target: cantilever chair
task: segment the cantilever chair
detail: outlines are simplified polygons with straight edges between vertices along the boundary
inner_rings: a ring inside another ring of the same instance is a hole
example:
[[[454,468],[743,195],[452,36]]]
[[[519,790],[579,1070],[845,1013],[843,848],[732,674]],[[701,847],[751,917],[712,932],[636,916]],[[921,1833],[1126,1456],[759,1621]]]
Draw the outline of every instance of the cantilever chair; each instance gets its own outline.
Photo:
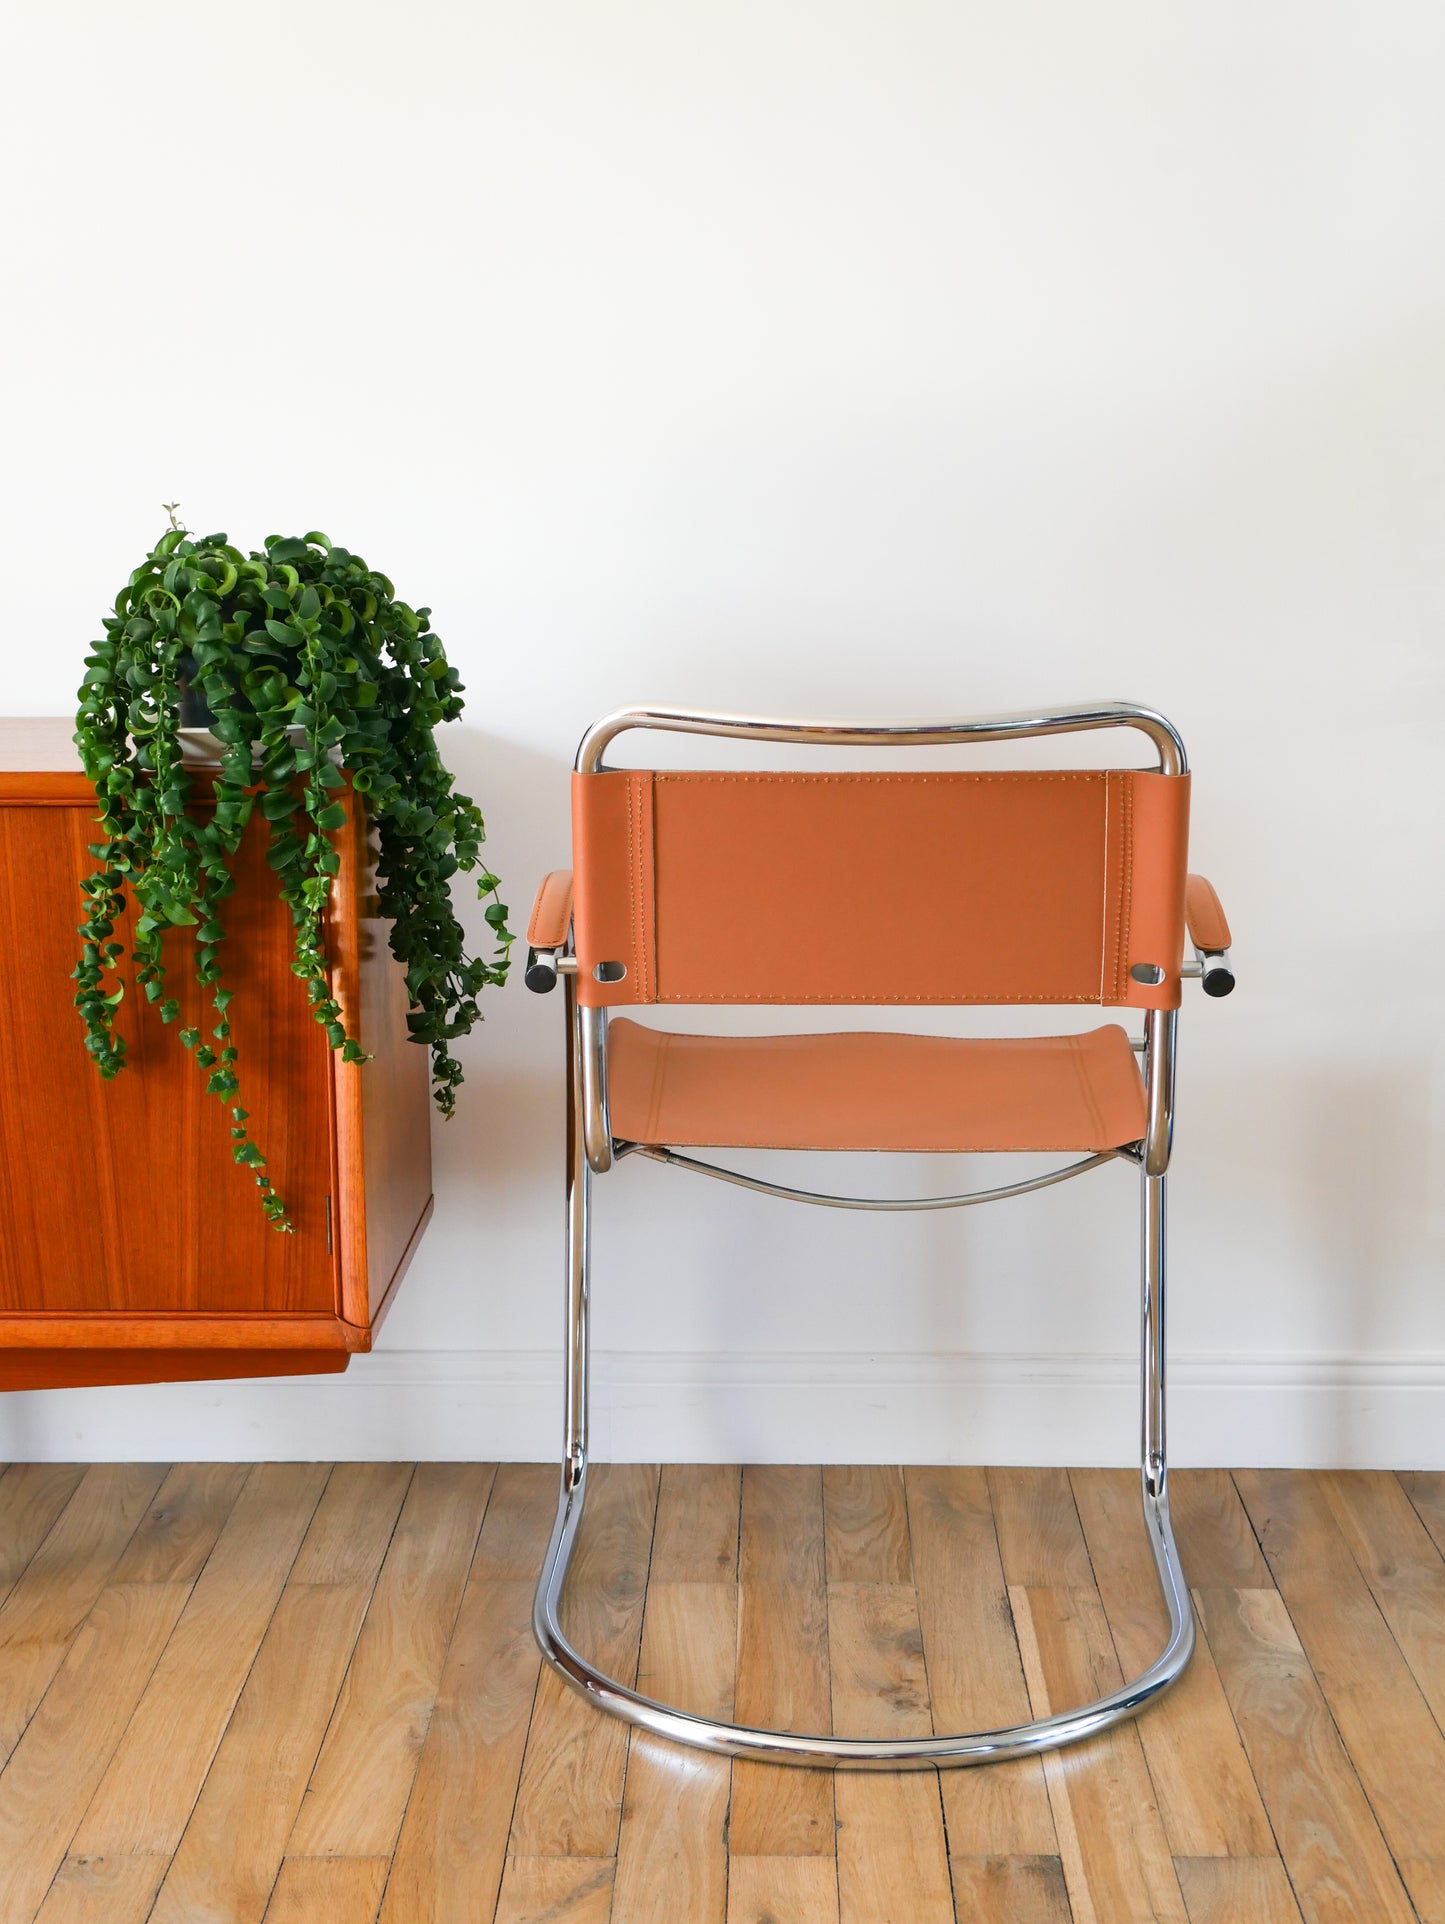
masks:
[[[1165,1447],[1165,1181],[1171,1150],[1180,978],[1193,975],[1215,997],[1232,990],[1228,926],[1211,885],[1186,873],[1189,779],[1182,740],[1161,714],[1112,701],[1033,715],[883,726],[783,722],[679,710],[624,710],[597,723],[580,744],[573,781],[574,867],[544,879],[529,923],[528,987],[544,992],[564,980],[568,1049],[565,1437],[559,1510],[537,1589],[533,1625],[545,1660],[597,1707],[661,1736],[717,1753],[799,1765],[956,1766],[1012,1758],[1082,1739],[1137,1713],[1182,1674],[1194,1645],[1194,1619],[1169,1520]],[[770,1731],[705,1718],[648,1698],[600,1672],[567,1641],[558,1611],[588,1486],[589,1184],[632,1154],[810,1204],[902,1210],[954,1207],[1022,1194],[1121,1158],[1139,1165],[1142,1193],[1142,1511],[1170,1623],[1164,1651],[1138,1678],[1083,1707],[1010,1728],[912,1739],[863,1740]],[[1139,730],[1157,751],[1158,769],[997,772],[697,772],[603,767],[606,747],[627,730],[660,730],[791,745],[909,748],[1115,729]],[[885,1034],[712,1037],[662,1034],[611,1012],[647,1003],[1097,1004],[1141,1012],[1142,1039],[1114,1023],[1077,1036],[992,1040]],[[920,1152],[1065,1151],[1076,1159],[1039,1177],[965,1194],[888,1201],[810,1193],[726,1169],[689,1152],[730,1147]],[[880,946],[880,927],[908,938]]]

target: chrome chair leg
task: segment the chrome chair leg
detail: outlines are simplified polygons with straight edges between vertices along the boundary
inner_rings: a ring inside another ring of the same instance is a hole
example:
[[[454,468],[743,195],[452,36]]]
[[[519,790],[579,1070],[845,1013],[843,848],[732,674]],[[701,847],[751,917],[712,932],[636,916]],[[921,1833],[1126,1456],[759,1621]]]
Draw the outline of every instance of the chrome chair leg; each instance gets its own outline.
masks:
[[[559,1505],[534,1600],[533,1625],[542,1656],[563,1679],[598,1709],[663,1738],[716,1754],[777,1763],[886,1769],[965,1766],[1026,1756],[1085,1739],[1135,1715],[1171,1686],[1190,1661],[1195,1635],[1190,1598],[1170,1523],[1165,1438],[1164,1286],[1165,1282],[1165,1175],[1142,1172],[1141,1225],[1141,1490],[1144,1521],[1169,1619],[1169,1635],[1159,1658],[1135,1679],[1088,1704],[1026,1723],[978,1732],[904,1739],[858,1739],[775,1731],[703,1717],[647,1697],[598,1670],[571,1644],[560,1624],[561,1600],[585,1504],[587,1477],[589,1215],[591,1178],[582,1125],[575,997],[569,981],[569,1084],[567,1260],[566,1439]]]

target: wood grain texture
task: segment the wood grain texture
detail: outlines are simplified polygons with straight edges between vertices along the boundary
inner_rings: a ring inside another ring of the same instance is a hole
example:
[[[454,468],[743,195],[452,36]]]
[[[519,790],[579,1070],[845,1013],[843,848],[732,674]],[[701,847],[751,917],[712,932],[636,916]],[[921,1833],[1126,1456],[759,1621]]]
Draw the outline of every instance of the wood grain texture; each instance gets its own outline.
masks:
[[[184,1604],[189,1589],[185,1583],[110,1584],[101,1594],[75,1638],[58,1673],[0,1775],[0,1917],[7,1924],[21,1924],[33,1917],[66,1853],[75,1829]]]
[[[754,1857],[731,1855],[729,1865],[727,1924],[832,1924],[838,1924],[837,1866],[833,1858],[819,1855],[794,1857]]]
[[[1238,1472],[1235,1481],[1294,1626],[1387,1845],[1403,1873],[1406,1860],[1445,1860],[1445,1740],[1339,1528],[1321,1485],[1283,1472]]]
[[[634,1732],[631,1738],[613,1898],[614,1914],[638,1924],[669,1924],[681,1916],[701,1924],[726,1924],[728,1840],[727,1830],[731,1769],[728,1759],[687,1752]],[[733,1583],[682,1582],[649,1585],[638,1686],[649,1694],[717,1718],[731,1718],[737,1641],[737,1589]]]
[[[840,1772],[837,1779],[837,1870],[841,1924],[953,1924],[954,1915],[937,1776],[931,1772],[873,1773]]]
[[[497,1468],[472,1566],[472,1576],[478,1580],[536,1581],[552,1526],[558,1497],[558,1472],[554,1465],[504,1464]]]
[[[1289,1877],[1308,1924],[1329,1924],[1356,1917],[1380,1924],[1409,1924],[1414,1913],[1280,1596],[1272,1587],[1247,1590],[1215,1588],[1197,1592],[1197,1604]]]
[[[1186,1914],[1136,1726],[1123,1724],[1084,1745],[1047,1755],[1044,1766],[1066,1883],[1076,1911],[1091,1903],[1098,1915],[1126,1924],[1156,1919],[1185,1924]],[[1011,1595],[1034,1712],[1041,1717],[1084,1702],[1119,1685],[1121,1675],[1098,1591],[1093,1588],[1018,1588]]]
[[[1388,1743],[1393,1740],[1428,1791],[1440,1774],[1435,1728],[1411,1693],[1410,1652],[1432,1676],[1442,1560],[1423,1519],[1434,1493],[1386,1476],[1240,1474],[1260,1537],[1229,1476],[1192,1472],[1181,1507],[1195,1570],[1262,1581],[1199,1590],[1202,1638],[1194,1672],[1141,1719],[1039,1763],[940,1773],[793,1773],[716,1760],[627,1733],[624,1775],[598,1784],[592,1730],[544,1720],[531,1595],[558,1488],[555,1468],[473,1465],[196,1466],[0,1477],[0,1515],[14,1519],[0,1624],[0,1705],[37,1696],[0,1782],[0,1924],[367,1924],[991,1924],[1357,1924],[1445,1924],[1445,1855],[1434,1847],[1434,1811]],[[641,1687],[725,1717],[753,1654],[753,1689],[824,1729],[900,1733],[1014,1720],[1107,1690],[1162,1632],[1131,1476],[1082,1471],[1060,1481],[999,1472],[1000,1533],[984,1471],[912,1468],[902,1478],[912,1582],[881,1579],[901,1567],[896,1480],[888,1473],[838,1477],[837,1566],[874,1575],[831,1580],[824,1472],[789,1466],[761,1471],[607,1469],[573,1607],[607,1638],[640,1621]],[[1090,1567],[1098,1582],[1006,1587],[999,1533],[1014,1571]],[[804,1848],[750,1853],[739,1840],[772,1827]],[[1274,1576],[1291,1590],[1320,1668],[1315,1672]],[[524,1848],[542,1834],[601,1846],[558,1851]],[[524,1758],[541,1790],[524,1811]],[[807,1800],[821,1783],[826,1828]],[[1377,1677],[1379,1733],[1367,1723]]]
[[[1406,1858],[1400,1861],[1399,1868],[1422,1924],[1445,1924],[1445,1859]]]
[[[930,1698],[935,1729],[954,1732],[999,1727],[1028,1720],[1031,1711],[998,1548],[987,1474],[979,1468],[909,1468],[905,1473],[912,1552]],[[1058,1848],[1040,1761],[1028,1759],[997,1766],[940,1773],[950,1850],[966,1857],[1051,1856]]]
[[[62,1864],[37,1915],[36,1924],[145,1924],[169,1860],[164,1856],[110,1856],[91,1858],[71,1856]]]
[[[615,1864],[608,1858],[512,1858],[508,1859],[496,1915],[496,1924],[609,1924],[611,1914]]]
[[[1284,1868],[1277,1855],[1256,1858],[1224,1857],[1176,1857],[1175,1866],[1187,1906],[1190,1924],[1300,1924],[1300,1912]]]
[[[7,722],[0,757],[0,1009],[0,1255],[0,1389],[343,1369],[347,1353],[366,1346],[431,1209],[428,1053],[407,1041],[405,985],[375,911],[374,866],[363,813],[347,788],[342,866],[330,905],[329,934],[343,1000],[372,1059],[364,1073],[341,1063],[314,1022],[290,966],[291,926],[266,861],[267,825],[255,815],[234,862],[236,889],[223,906],[225,979],[249,1125],[291,1210],[296,1234],[278,1237],[262,1219],[251,1183],[232,1165],[229,1117],[175,1037],[180,1026],[212,1026],[191,971],[188,930],[167,937],[168,991],[180,1002],[180,1020],[168,1031],[142,1004],[128,959],[116,971],[129,1066],[109,1084],[93,1073],[71,1001],[82,878],[92,867],[96,804],[60,724]],[[46,1128],[34,1129],[30,1091],[46,1091]],[[35,768],[49,755],[62,761],[54,774]],[[116,932],[129,945],[133,907]]]
[[[319,1858],[289,1857],[284,1861],[264,1917],[266,1924],[361,1924],[374,1924],[390,1868],[389,1855],[373,1857],[328,1856]]]
[[[1003,1572],[1009,1588],[1090,1588],[1094,1582],[1094,1575],[1066,1470],[1032,1468],[989,1469],[988,1484]]]
[[[260,1924],[411,1474],[409,1465],[343,1465],[332,1473],[170,1867],[153,1914],[154,1924],[194,1924],[195,1917],[217,1915],[238,1924]]]
[[[956,1856],[950,1861],[956,1916],[973,1924],[1071,1924],[1072,1917],[1060,1859],[1055,1856],[997,1856],[962,1858]]]
[[[825,1540],[821,1471],[799,1466],[750,1466],[743,1470],[739,1573],[739,1629],[735,1714],[740,1722],[772,1728],[824,1732],[832,1728],[828,1666]],[[739,1762],[734,1771],[731,1823],[731,1845],[740,1855],[777,1856],[835,1852],[833,1776],[827,1772]]]
[[[1263,1857],[1274,1854],[1273,1837],[1203,1631],[1199,1632],[1192,1662],[1182,1677],[1137,1726],[1171,1850],[1177,1855]],[[1074,1471],[1071,1481],[1119,1663],[1126,1675],[1138,1676],[1158,1655],[1167,1639],[1168,1621],[1142,1520],[1137,1471]]]
[[[610,1855],[615,1852],[626,1768],[627,1729],[616,1719],[600,1717],[549,1669],[542,1675],[513,1823],[514,1847],[519,1855]],[[630,1685],[636,1678],[650,1550],[657,1502],[658,1474],[654,1466],[603,1465],[595,1469],[563,1606],[563,1624],[580,1649],[609,1674]]]
[[[930,1735],[932,1724],[916,1595],[909,1584],[830,1584],[828,1590],[828,1620],[833,1726],[841,1734],[908,1737]]]
[[[337,836],[340,865],[333,888],[329,927],[335,991],[348,1030],[362,1037],[371,1061],[355,1066],[328,1052],[336,1139],[337,1217],[344,1257],[339,1276],[341,1316],[353,1324],[375,1328],[414,1250],[417,1233],[431,1207],[430,1052],[410,1041],[407,1020],[409,1002],[403,973],[390,954],[389,926],[377,912],[377,837],[348,786],[345,793],[348,818]]]
[[[1398,1479],[1437,1548],[1445,1556],[1445,1472],[1401,1472]]]
[[[356,1860],[391,1857],[424,1741],[494,1474],[490,1466],[427,1464],[419,1466],[407,1495],[335,1711],[288,1846],[288,1856],[308,1859],[335,1854]]]
[[[14,1464],[0,1476],[0,1606],[6,1598],[74,1494],[84,1474],[83,1466],[70,1464]]]
[[[829,1583],[911,1584],[913,1577],[903,1470],[893,1466],[829,1466],[823,1472],[827,1570]]]
[[[491,1924],[498,1897],[540,1662],[531,1629],[532,1583],[476,1578],[468,1586],[457,1621],[436,1705],[400,1834],[381,1914],[381,1924]]]
[[[50,1311],[99,1317],[125,1311],[152,1313],[337,1312],[336,1260],[326,1247],[325,1198],[331,1188],[329,1049],[290,970],[291,924],[265,860],[266,824],[255,816],[236,859],[237,888],[223,907],[225,980],[236,996],[229,1010],[249,1125],[294,1216],[295,1235],[277,1236],[259,1213],[253,1184],[232,1162],[226,1107],[204,1091],[204,1076],[177,1041],[176,1027],[213,1024],[191,971],[187,930],[167,939],[168,991],[180,1002],[180,1022],[168,1030],[143,1006],[128,959],[116,973],[126,992],[118,1025],[128,1044],[127,1068],[109,1084],[97,1077],[85,1051],[68,978],[78,953],[79,879],[93,866],[85,848],[97,835],[92,810],[7,806],[0,792],[0,865],[8,879],[0,904],[0,1006],[13,1014],[0,1028],[0,1091],[47,1090],[48,1127],[34,1131],[23,1099],[0,1099],[0,1163],[7,1171],[0,1204],[8,1234],[0,1241],[0,1308],[14,1312]],[[130,947],[132,909],[116,932]]]
[[[73,1851],[92,1860],[173,1854],[326,1484],[328,1465],[260,1465],[252,1471],[202,1572],[77,1834]]]
[[[1191,1588],[1269,1588],[1273,1579],[1229,1472],[1220,1470],[1171,1471],[1169,1485],[1171,1513],[1182,1560]]]
[[[232,1507],[246,1475],[242,1467],[223,1465],[179,1465],[166,1476],[72,1642],[58,1671],[0,1774],[0,1918],[31,1918],[68,1851],[77,1826]]]
[[[1445,1727],[1445,1562],[1397,1478],[1387,1472],[1321,1472],[1318,1482],[1335,1520],[1438,1725]]]
[[[835,1782],[840,1917],[844,1924],[947,1924],[953,1914],[939,1779],[934,1772],[867,1773],[839,1772]],[[829,1642],[834,1730],[842,1736],[926,1736],[932,1729],[915,1593],[908,1584],[829,1584]],[[887,1541],[887,1529],[870,1525],[860,1506],[853,1519],[856,1542],[877,1544]],[[871,1489],[880,1521],[896,1500],[892,1488],[880,1482]]]
[[[33,1343],[38,1318],[0,1317],[0,1391],[229,1379],[253,1376],[340,1373],[358,1344],[328,1318],[296,1318],[278,1330],[283,1319],[267,1318],[267,1341],[289,1341],[293,1336],[308,1343],[322,1335],[330,1346],[318,1349],[297,1346],[269,1349],[250,1341],[222,1344],[212,1340],[225,1325],[217,1318],[165,1319],[166,1330],[154,1324],[136,1332],[146,1339],[126,1348],[94,1343],[96,1335],[116,1336],[122,1319],[107,1317],[102,1330],[97,1318],[47,1318],[46,1336],[62,1343],[70,1336],[74,1348]],[[168,1331],[176,1337],[175,1346],[164,1340]]]
[[[0,1766],[9,1757],[65,1656],[75,1634],[93,1606],[165,1475],[158,1466],[97,1465],[88,1469],[63,1512],[0,1607]]]
[[[736,1465],[664,1465],[661,1471],[657,1517],[651,1561],[652,1583],[704,1582],[735,1582],[738,1568],[741,1485],[741,1473]]]

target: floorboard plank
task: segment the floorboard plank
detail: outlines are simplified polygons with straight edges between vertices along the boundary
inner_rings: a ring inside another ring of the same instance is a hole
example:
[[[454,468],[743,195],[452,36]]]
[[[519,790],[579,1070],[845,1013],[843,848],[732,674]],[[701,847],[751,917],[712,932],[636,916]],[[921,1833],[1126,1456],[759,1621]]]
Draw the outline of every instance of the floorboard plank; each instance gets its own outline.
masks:
[[[287,1856],[264,1916],[264,1924],[374,1924],[390,1866],[389,1856],[353,1857],[331,1855],[320,1857]]]
[[[189,1587],[182,1583],[107,1585],[77,1633],[44,1700],[18,1742],[0,1779],[0,1919],[5,1924],[30,1924],[69,1848],[78,1822],[185,1603]]]
[[[471,1571],[474,1580],[537,1581],[559,1501],[559,1470],[551,1464],[502,1464],[497,1469]]]
[[[1196,1469],[1169,1472],[1170,1511],[1185,1572],[1191,1588],[1269,1589],[1274,1583],[1229,1471]]]
[[[0,1477],[0,1606],[73,1496],[86,1470],[83,1464],[11,1464]]]
[[[1153,1919],[1185,1924],[1186,1914],[1136,1725],[1127,1722],[1086,1743],[1047,1755],[1045,1771],[1069,1896],[1076,1913],[1092,1911],[1112,1924],[1152,1924]],[[1122,1680],[1099,1593],[1092,1587],[1012,1589],[1010,1593],[1035,1715],[1049,1715],[1110,1691]]]
[[[888,1773],[839,1771],[835,1784],[839,1904],[843,1924],[952,1924],[953,1909],[940,1788],[936,1771]],[[932,1731],[915,1594],[911,1584],[829,1584],[829,1649],[834,1729],[841,1735],[898,1738],[929,1735]]]
[[[634,1731],[632,1735],[618,1848],[613,1912],[630,1924],[673,1924],[681,1917],[693,1924],[725,1924],[727,1893],[727,1825],[731,1768],[727,1759],[668,1745]],[[737,1591],[735,1583],[653,1583],[648,1588],[638,1686],[647,1694],[721,1720],[732,1718],[737,1636]]]
[[[81,1824],[72,1852],[92,1860],[173,1855],[330,1475],[329,1465],[264,1463],[252,1469]]]
[[[601,1716],[548,1668],[542,1675],[523,1765],[509,1848],[516,1856],[612,1856],[616,1852],[626,1766],[628,1730],[618,1719]],[[636,1679],[651,1542],[657,1505],[658,1473],[654,1466],[601,1465],[590,1473],[588,1498],[562,1608],[563,1623],[579,1650],[607,1673],[630,1685]]]
[[[166,1476],[166,1466],[101,1464],[86,1470],[72,1497],[0,1607],[0,1768],[8,1759],[78,1632]]]
[[[1397,1861],[1445,1859],[1445,1740],[1338,1526],[1319,1479],[1300,1472],[1247,1471],[1237,1473],[1235,1481],[1298,1636],[1386,1842]]]
[[[736,1582],[740,1520],[741,1472],[736,1465],[665,1465],[661,1472],[656,1528],[651,1559],[652,1582]]]
[[[248,1464],[220,1463],[178,1464],[168,1473],[119,1558],[109,1581],[113,1584],[144,1583],[194,1583],[202,1571],[250,1473]]]
[[[1138,1728],[1171,1850],[1177,1856],[1267,1857],[1275,1852],[1273,1836],[1202,1629],[1188,1668],[1169,1693],[1139,1720]],[[1141,1514],[1138,1473],[1131,1470],[1074,1471],[1071,1481],[1115,1648],[1124,1672],[1137,1677],[1158,1656],[1167,1637],[1168,1620]]]
[[[37,1915],[36,1924],[145,1924],[169,1860],[163,1855],[110,1855],[92,1858],[71,1856],[62,1864]]]
[[[410,1465],[342,1464],[331,1474],[156,1901],[152,1924],[195,1924],[198,1917],[233,1924],[260,1924],[412,1473]]]
[[[1444,1477],[1350,1473],[1177,1472],[1170,1486],[1183,1557],[1198,1587],[1201,1645],[1186,1678],[1140,1721],[1048,1759],[972,1771],[833,1775],[727,1763],[630,1734],[578,1703],[545,1729],[530,1602],[558,1491],[552,1466],[341,1466],[178,1465],[175,1469],[15,1465],[0,1474],[0,1726],[9,1706],[17,1737],[0,1781],[0,1924],[675,1924],[1135,1924],[1445,1924],[1445,1735]],[[1165,1628],[1131,1473],[672,1466],[596,1471],[568,1620],[592,1650],[612,1637],[644,1689],[715,1714],[823,1730],[912,1733],[1010,1723],[1098,1693],[1150,1660]]]
[[[438,1697],[402,1827],[381,1912],[381,1924],[492,1924],[541,1661],[531,1630],[533,1582],[473,1577],[467,1587],[440,1684]]]
[[[739,1578],[739,1625],[736,1712],[738,1720],[749,1725],[825,1734],[831,1729],[822,1474],[815,1466],[748,1466],[743,1470]],[[730,1833],[733,1850],[748,1856],[836,1855],[833,1773],[739,1761],[734,1771]]]
[[[1445,1561],[1395,1476],[1387,1472],[1322,1472],[1318,1481],[1335,1519],[1437,1723],[1445,1729]]]
[[[729,1864],[727,1924],[838,1924],[839,1910],[836,1861],[824,1856],[769,1857],[732,1855]]]
[[[931,1771],[884,1773],[843,1771],[837,1777],[837,1875],[841,1924],[955,1924],[937,1774]]]
[[[1176,1856],[1175,1866],[1185,1898],[1190,1924],[1300,1924],[1300,1912],[1281,1861],[1276,1854],[1256,1858],[1207,1856]]]
[[[998,1728],[1029,1720],[1030,1707],[997,1544],[986,1471],[974,1468],[909,1468],[905,1472],[911,1540],[930,1702],[936,1729],[957,1733]],[[1041,1761],[1025,1758],[1011,1763],[941,1772],[942,1793],[950,1850],[959,1857],[1046,1857],[1058,1851]]]
[[[858,1724],[864,1702],[872,1701],[879,1730],[865,1734],[928,1735],[933,1734],[916,1595],[911,1584],[830,1583],[828,1588],[830,1669],[834,1727],[841,1730],[844,1717]]]
[[[288,1855],[302,1861],[334,1854],[360,1862],[391,1856],[427,1731],[494,1474],[488,1465],[425,1464],[418,1466],[397,1523],[336,1708],[288,1845]]]
[[[231,1465],[183,1465],[170,1471],[119,1559],[0,1776],[0,1919],[30,1922],[68,1852],[79,1823],[240,1490],[246,1471]]]
[[[1195,1600],[1293,1888],[1308,1924],[1330,1924],[1357,1917],[1373,1924],[1409,1924],[1414,1914],[1388,1850],[1348,1758],[1279,1593],[1273,1588],[1247,1590],[1217,1588],[1200,1591]]]
[[[1057,1856],[998,1856],[951,1858],[955,1911],[960,1924],[1071,1924],[1071,1913],[1061,1861]]]
[[[827,1466],[822,1470],[828,1583],[912,1584],[913,1578],[904,1472],[896,1466]]]
[[[507,1859],[508,1839],[541,1664],[531,1625],[533,1590],[559,1492],[557,1471],[547,1465],[501,1465],[496,1475],[383,1900],[380,1924],[492,1924]]]
[[[1437,1548],[1445,1556],[1445,1472],[1402,1472],[1398,1473],[1400,1483]]]
[[[1445,1924],[1445,1860],[1410,1858],[1401,1860],[1399,1868],[1415,1905],[1420,1924]]]
[[[610,1924],[615,1861],[606,1858],[508,1858],[494,1924]]]
[[[987,1479],[1002,1568],[1009,1588],[1090,1588],[1095,1579],[1066,1470],[1049,1468],[989,1468]]]

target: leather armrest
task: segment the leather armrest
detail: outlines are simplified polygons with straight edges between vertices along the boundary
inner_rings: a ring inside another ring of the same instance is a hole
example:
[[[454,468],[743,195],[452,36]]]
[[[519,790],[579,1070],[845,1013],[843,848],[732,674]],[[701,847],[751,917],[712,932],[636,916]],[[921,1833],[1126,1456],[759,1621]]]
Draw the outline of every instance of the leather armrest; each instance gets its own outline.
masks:
[[[1186,886],[1186,924],[1190,940],[1199,951],[1218,954],[1229,949],[1231,941],[1230,928],[1218,896],[1211,883],[1204,876],[1189,874]]]
[[[550,872],[543,880],[536,894],[527,929],[527,940],[531,947],[541,949],[561,948],[565,945],[572,916],[573,900],[573,874],[570,869]]]

